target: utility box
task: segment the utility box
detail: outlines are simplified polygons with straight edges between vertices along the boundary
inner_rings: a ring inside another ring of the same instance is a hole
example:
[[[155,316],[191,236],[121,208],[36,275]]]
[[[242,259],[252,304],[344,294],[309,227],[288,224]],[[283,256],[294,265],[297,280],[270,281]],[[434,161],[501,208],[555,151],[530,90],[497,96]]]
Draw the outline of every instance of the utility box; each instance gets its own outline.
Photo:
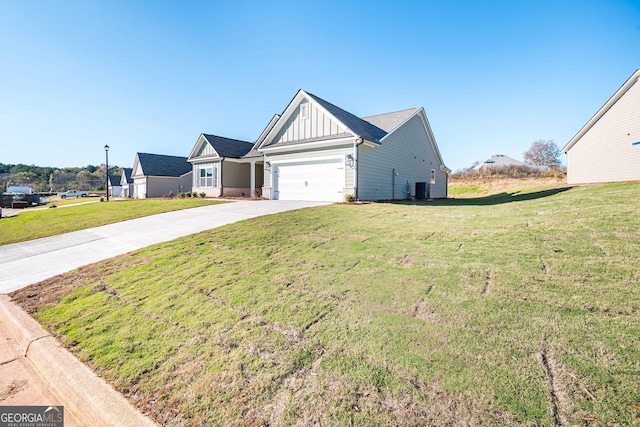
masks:
[[[415,196],[417,200],[423,200],[427,199],[428,194],[427,193],[427,183],[425,182],[416,182],[415,187]]]

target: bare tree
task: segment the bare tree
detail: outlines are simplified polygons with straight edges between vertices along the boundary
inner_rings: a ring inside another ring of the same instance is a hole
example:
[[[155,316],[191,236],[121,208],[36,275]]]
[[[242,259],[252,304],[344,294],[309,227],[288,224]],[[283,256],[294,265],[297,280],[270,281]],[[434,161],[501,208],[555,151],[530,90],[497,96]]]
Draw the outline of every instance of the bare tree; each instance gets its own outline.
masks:
[[[539,166],[547,166],[551,168],[558,168],[561,166],[560,155],[560,151],[557,145],[551,140],[548,141],[540,140],[532,143],[531,147],[523,154],[524,160],[527,164]]]

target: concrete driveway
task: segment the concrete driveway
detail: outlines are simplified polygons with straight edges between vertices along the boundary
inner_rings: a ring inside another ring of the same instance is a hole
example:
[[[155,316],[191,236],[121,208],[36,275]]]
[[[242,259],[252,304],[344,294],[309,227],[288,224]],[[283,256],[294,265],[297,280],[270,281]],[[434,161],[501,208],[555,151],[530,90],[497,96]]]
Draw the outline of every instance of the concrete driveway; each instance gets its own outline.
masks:
[[[188,209],[150,216],[46,238],[26,242],[0,246],[0,294],[5,294],[29,285],[75,269],[79,267],[151,245],[250,218],[303,208],[330,204],[325,202],[279,201],[258,200],[260,201],[240,201]]]

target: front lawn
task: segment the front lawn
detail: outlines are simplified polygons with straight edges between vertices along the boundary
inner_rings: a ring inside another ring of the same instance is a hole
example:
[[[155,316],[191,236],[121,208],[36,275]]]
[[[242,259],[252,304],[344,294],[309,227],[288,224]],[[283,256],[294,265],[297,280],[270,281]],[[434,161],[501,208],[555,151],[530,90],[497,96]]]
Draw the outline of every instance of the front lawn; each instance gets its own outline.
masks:
[[[113,223],[145,216],[177,210],[213,204],[218,202],[204,199],[175,199],[169,200],[153,199],[111,201],[107,203],[90,202],[91,198],[68,199],[61,202],[74,206],[62,206],[55,208],[46,208],[28,209],[16,216],[0,219],[0,245],[20,242]]]
[[[640,425],[640,262],[640,230],[638,221],[640,184],[614,184],[421,203],[333,205],[256,218],[162,244],[84,268],[15,293],[11,296],[79,357],[160,424],[205,426],[310,425],[378,426],[467,425],[591,425]]]

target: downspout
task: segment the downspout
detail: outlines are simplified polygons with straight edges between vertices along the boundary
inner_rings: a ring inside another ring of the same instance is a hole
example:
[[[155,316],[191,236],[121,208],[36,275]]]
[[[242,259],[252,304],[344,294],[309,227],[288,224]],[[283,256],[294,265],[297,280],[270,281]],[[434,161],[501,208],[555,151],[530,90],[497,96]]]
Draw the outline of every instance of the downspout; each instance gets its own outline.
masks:
[[[358,157],[358,146],[362,144],[364,140],[360,137],[355,140],[354,147],[354,195],[356,200],[359,200],[358,193],[359,189],[358,182],[358,166],[359,162]]]

